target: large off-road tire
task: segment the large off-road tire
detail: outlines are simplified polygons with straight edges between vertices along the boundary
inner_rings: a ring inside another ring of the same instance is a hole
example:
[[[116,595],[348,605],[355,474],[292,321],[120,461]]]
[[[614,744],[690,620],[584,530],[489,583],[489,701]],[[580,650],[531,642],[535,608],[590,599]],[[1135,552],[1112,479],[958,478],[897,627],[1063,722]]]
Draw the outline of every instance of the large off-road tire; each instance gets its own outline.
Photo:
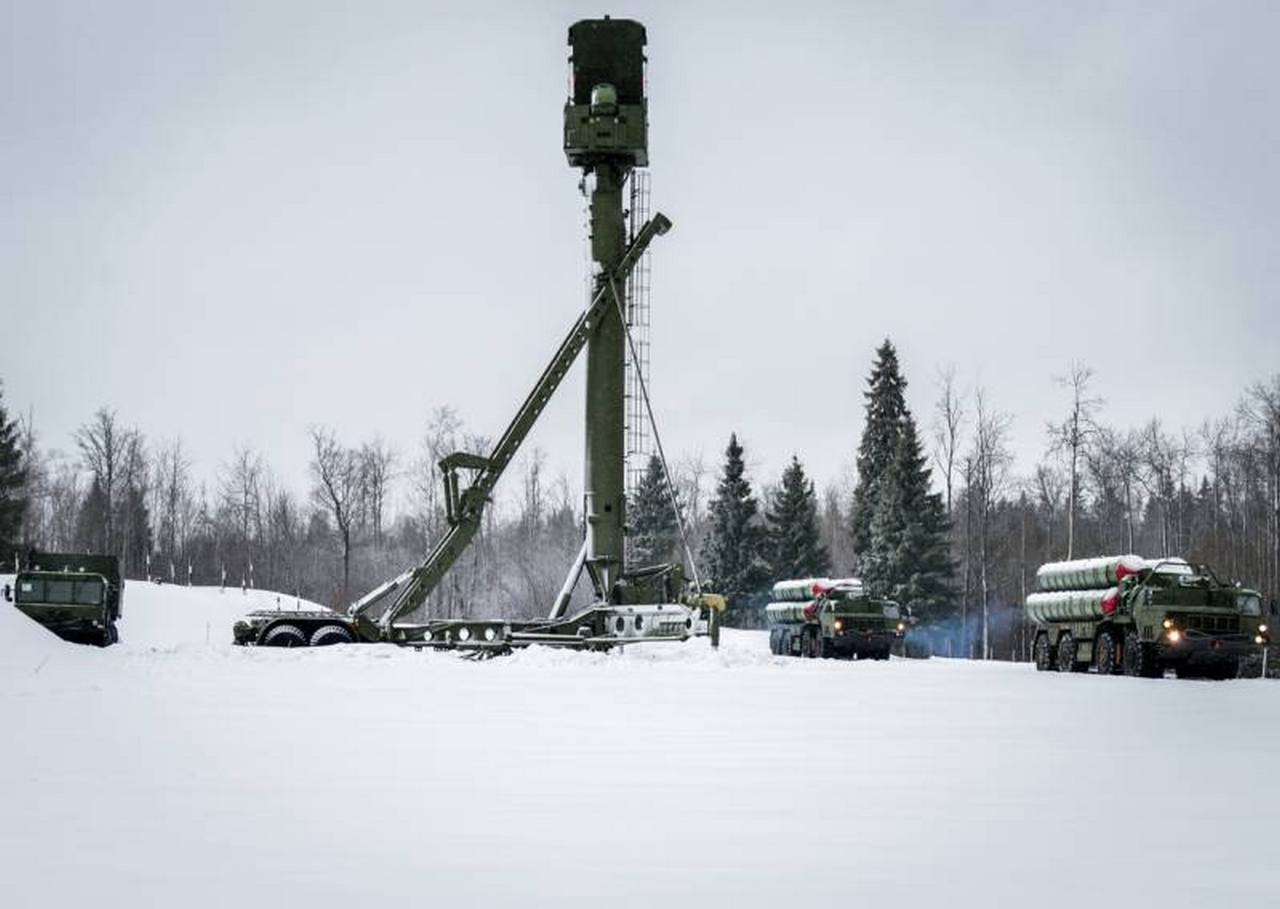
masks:
[[[1073,635],[1069,632],[1065,632],[1059,637],[1057,648],[1057,669],[1061,672],[1073,672],[1076,668],[1076,658],[1078,647]]]
[[[1099,633],[1094,645],[1094,664],[1098,674],[1103,675],[1117,674],[1121,668],[1119,649],[1115,635],[1110,630],[1104,630]]]
[[[1042,632],[1037,635],[1033,648],[1034,659],[1037,671],[1050,671],[1055,670],[1057,665],[1055,649],[1050,644],[1047,632]]]
[[[263,646],[294,648],[306,647],[308,643],[307,639],[299,628],[292,625],[285,624],[275,626],[268,631],[263,640]]]
[[[884,647],[878,650],[874,654],[874,659],[880,661],[889,660],[891,653],[891,644],[890,646]]]
[[[821,638],[820,629],[814,627],[810,629],[808,637],[808,644],[809,644],[807,656],[812,659],[820,658],[821,652]]]
[[[1220,681],[1235,679],[1239,673],[1239,660],[1232,658],[1216,663],[1212,664],[1206,668],[1205,677],[1213,680]]]
[[[769,638],[769,648],[772,655],[779,655],[779,643],[780,629],[776,628],[770,629]]]
[[[1123,668],[1125,676],[1147,678],[1157,678],[1161,676],[1162,672],[1154,647],[1141,641],[1136,632],[1132,630],[1126,633],[1123,651]]]
[[[779,644],[780,654],[786,656],[792,656],[792,633],[788,630],[784,629],[780,635]]]
[[[823,659],[830,659],[836,656],[834,642],[824,636],[820,635],[818,643],[819,647],[819,656]]]
[[[336,644],[342,644],[353,643],[354,639],[350,631],[345,627],[338,625],[325,625],[313,632],[309,642],[311,647],[325,646]]]

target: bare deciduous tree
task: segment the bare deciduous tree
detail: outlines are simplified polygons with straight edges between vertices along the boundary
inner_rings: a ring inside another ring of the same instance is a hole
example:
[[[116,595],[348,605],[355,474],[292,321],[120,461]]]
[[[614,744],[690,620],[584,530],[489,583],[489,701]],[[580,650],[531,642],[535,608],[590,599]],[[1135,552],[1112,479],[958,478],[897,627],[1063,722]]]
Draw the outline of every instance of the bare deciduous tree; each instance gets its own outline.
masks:
[[[1098,429],[1093,416],[1103,402],[1101,398],[1089,395],[1089,385],[1093,376],[1093,370],[1079,362],[1072,362],[1068,375],[1054,378],[1056,383],[1070,390],[1071,404],[1068,415],[1062,423],[1049,425],[1048,430],[1051,441],[1051,450],[1066,457],[1068,465],[1067,537],[1066,559],[1074,558],[1076,525],[1080,488],[1080,463],[1084,449]]]
[[[980,388],[975,393],[975,423],[970,460],[972,465],[970,494],[973,498],[978,527],[979,581],[982,615],[982,647],[983,659],[990,659],[992,655],[990,632],[990,577],[992,569],[992,515],[1004,492],[1012,459],[1007,440],[1011,418],[1006,414],[992,409],[984,390]]]
[[[351,550],[352,546],[352,509],[359,485],[360,469],[358,453],[339,444],[331,430],[323,427],[313,427],[310,432],[312,444],[313,499],[334,521],[342,549],[342,576],[340,601],[346,603],[349,599]]]
[[[957,388],[954,366],[947,366],[939,371],[938,385],[940,389],[938,401],[935,406],[934,427],[934,459],[944,480],[946,514],[950,519],[953,503],[953,483],[957,460],[962,442],[963,427],[967,416],[965,408],[964,395]]]

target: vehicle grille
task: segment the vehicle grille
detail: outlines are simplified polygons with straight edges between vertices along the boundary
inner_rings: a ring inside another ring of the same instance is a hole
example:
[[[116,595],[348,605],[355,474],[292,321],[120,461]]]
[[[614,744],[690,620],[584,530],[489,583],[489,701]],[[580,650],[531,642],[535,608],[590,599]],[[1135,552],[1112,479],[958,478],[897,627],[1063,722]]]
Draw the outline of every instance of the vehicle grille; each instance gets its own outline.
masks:
[[[1179,623],[1184,629],[1212,634],[1221,634],[1238,633],[1240,629],[1240,616],[1197,614],[1188,614],[1178,617]]]

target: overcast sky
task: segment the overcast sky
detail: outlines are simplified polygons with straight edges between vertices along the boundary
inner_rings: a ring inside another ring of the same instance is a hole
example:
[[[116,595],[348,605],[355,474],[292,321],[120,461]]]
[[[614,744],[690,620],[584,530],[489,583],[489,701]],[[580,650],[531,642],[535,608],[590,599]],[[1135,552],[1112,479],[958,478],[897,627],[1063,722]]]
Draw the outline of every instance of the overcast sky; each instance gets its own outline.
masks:
[[[1023,470],[1044,450],[1044,421],[1063,412],[1066,394],[1052,382],[1076,358],[1093,366],[1108,420],[1128,426],[1158,415],[1175,428],[1227,412],[1246,385],[1280,370],[1280,54],[1278,3],[634,4],[623,9],[571,3],[0,2],[0,377],[11,409],[33,412],[43,443],[68,450],[73,429],[104,403],[155,440],[182,436],[207,477],[238,443],[257,447],[292,486],[305,484],[308,425],[326,423],[352,444],[378,436],[411,453],[433,408],[453,404],[473,431],[497,436],[583,305],[583,203],[560,146],[569,23],[609,11],[647,25],[653,200],[677,225],[653,246],[653,395],[668,449],[717,461],[731,429],[742,435],[758,480],[771,480],[794,451],[823,486],[850,464],[863,417],[861,393],[875,346],[888,335],[900,349],[913,412],[928,425],[942,363],[1013,416],[1014,444]],[[580,487],[582,387],[575,376],[529,439]]]

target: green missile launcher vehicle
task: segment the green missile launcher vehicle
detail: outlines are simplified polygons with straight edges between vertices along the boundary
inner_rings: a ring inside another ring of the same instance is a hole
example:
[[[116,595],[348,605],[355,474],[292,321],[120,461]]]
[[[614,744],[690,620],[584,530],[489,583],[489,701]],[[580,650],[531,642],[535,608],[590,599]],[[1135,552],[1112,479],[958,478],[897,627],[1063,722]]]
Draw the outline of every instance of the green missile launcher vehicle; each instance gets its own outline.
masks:
[[[118,641],[117,623],[122,615],[123,582],[120,573],[118,559],[114,556],[65,553],[46,553],[31,551],[24,568],[17,573],[12,588],[5,587],[5,597],[19,610],[67,641],[106,647]]]
[[[1270,643],[1269,616],[1263,614],[1260,593],[1220,580],[1207,566],[1191,564],[1180,558],[1149,560],[1132,555],[1049,563],[1037,570],[1037,592],[1028,596],[1025,606],[1027,619],[1035,625],[1034,660],[1039,671],[1083,672],[1092,667],[1099,673],[1156,678],[1171,668],[1182,678],[1230,679],[1237,675],[1241,658]]]
[[[637,168],[648,166],[645,28],[637,21],[606,18],[574,22],[568,33],[571,86],[564,108],[563,150],[570,166],[581,170],[580,190],[589,198],[592,293],[513,418],[486,456],[457,451],[440,460],[447,530],[419,565],[379,586],[349,606],[345,612],[253,612],[234,625],[236,644],[297,647],[359,642],[383,642],[492,655],[537,643],[596,650],[640,642],[680,641],[707,634],[717,644],[718,617],[725,607],[724,597],[703,591],[691,556],[688,560],[694,583],[686,585],[682,564],[630,565],[626,553],[626,449],[627,361],[639,362],[626,315],[626,283],[654,239],[669,232],[673,222],[660,212],[629,226],[623,202]],[[482,516],[503,473],[580,355],[585,359],[584,540],[560,592],[544,618],[520,621],[495,618],[405,620],[421,608],[482,526]],[[571,613],[569,607],[576,584],[585,575],[592,587],[593,604]],[[649,414],[648,390],[641,376],[637,383]],[[665,465],[655,427],[653,435]]]
[[[777,582],[772,589],[772,601],[764,608],[770,624],[770,651],[776,655],[833,658],[885,660],[908,629],[908,618],[897,602],[870,597],[859,579],[810,578]]]

